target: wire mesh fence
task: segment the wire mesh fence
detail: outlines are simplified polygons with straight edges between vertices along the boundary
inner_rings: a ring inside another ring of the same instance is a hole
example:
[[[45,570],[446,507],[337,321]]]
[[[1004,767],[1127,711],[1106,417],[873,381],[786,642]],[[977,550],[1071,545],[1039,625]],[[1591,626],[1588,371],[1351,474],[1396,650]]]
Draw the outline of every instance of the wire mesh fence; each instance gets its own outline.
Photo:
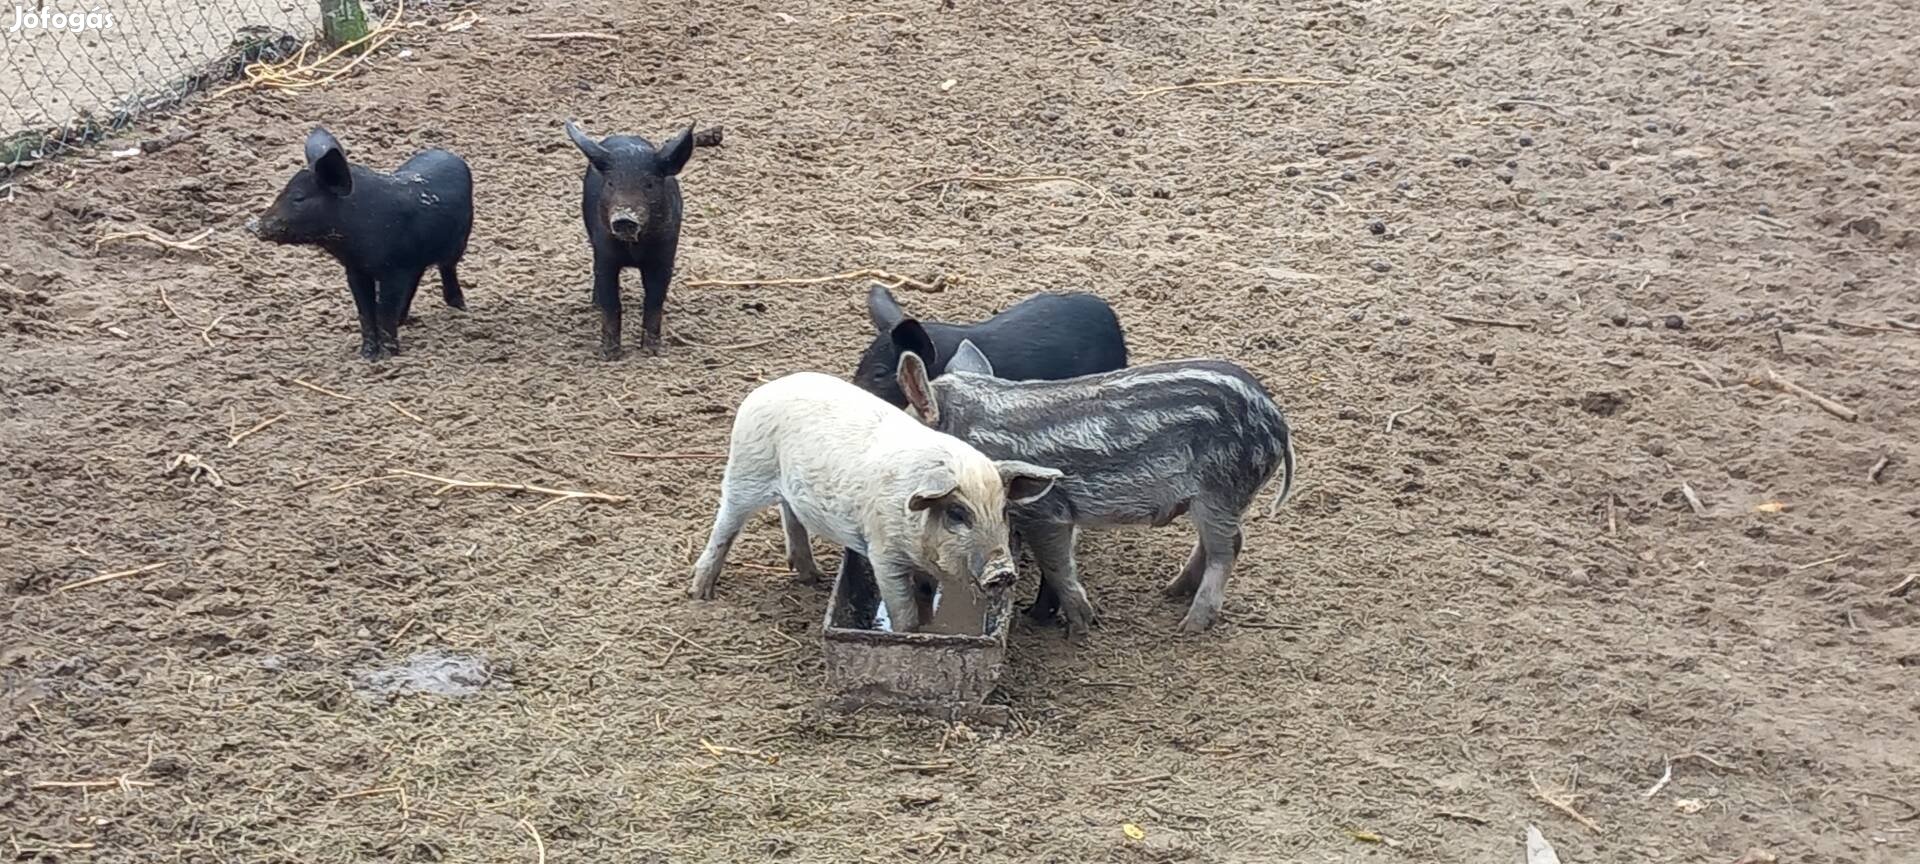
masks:
[[[284,61],[319,31],[321,12],[317,0],[16,0],[17,5],[0,9],[0,174],[8,173],[71,148],[96,141],[223,82],[240,77],[249,64]]]

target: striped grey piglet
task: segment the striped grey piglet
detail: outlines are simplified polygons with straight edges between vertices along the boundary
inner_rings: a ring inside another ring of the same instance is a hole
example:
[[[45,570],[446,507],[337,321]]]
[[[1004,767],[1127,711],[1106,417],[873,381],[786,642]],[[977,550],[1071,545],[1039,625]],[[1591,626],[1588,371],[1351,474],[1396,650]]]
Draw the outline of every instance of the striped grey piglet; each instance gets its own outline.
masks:
[[[965,440],[992,459],[1017,459],[1056,468],[1063,473],[1050,495],[1012,507],[1013,531],[1033,550],[1045,584],[1057,595],[1070,638],[1081,639],[1096,615],[1076,572],[1074,546],[1079,528],[1130,525],[1164,526],[1181,515],[1190,516],[1200,536],[1184,567],[1164,588],[1168,597],[1193,597],[1181,627],[1188,632],[1206,631],[1218,618],[1227,581],[1242,546],[1241,520],[1262,487],[1278,473],[1283,479],[1276,506],[1289,495],[1296,467],[1284,413],[1255,377],[1234,363],[1212,360],[1171,361],[1056,381],[996,379],[989,361],[970,341],[963,342],[940,377],[929,382],[921,350],[902,353],[897,377],[913,409],[927,425]]]

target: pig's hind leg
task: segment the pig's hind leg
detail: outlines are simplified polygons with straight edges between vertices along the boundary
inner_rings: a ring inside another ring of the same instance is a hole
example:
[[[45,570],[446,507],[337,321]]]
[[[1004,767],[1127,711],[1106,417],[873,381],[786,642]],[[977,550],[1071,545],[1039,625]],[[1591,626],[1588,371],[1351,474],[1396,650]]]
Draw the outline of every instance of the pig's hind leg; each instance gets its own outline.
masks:
[[[391,354],[399,354],[401,350],[398,337],[398,328],[405,320],[423,274],[424,269],[396,273],[380,280],[378,294],[378,320],[382,343]]]
[[[752,476],[730,461],[722,482],[722,493],[707,546],[695,565],[689,595],[699,599],[711,599],[714,595],[716,582],[731,546],[751,516],[780,500],[773,479]]]
[[[463,292],[457,277],[456,269],[458,258],[453,258],[439,264],[438,270],[445,304],[450,307],[463,310],[467,308]]]
[[[1200,537],[1196,552],[1205,556],[1191,605],[1180,626],[1187,633],[1197,633],[1209,629],[1216,621],[1224,602],[1224,591],[1241,548],[1242,538],[1239,512],[1197,501],[1191,510],[1192,520],[1198,529]]]
[[[825,577],[818,567],[811,550],[809,534],[805,526],[784,499],[779,506],[785,538],[788,562],[800,582],[810,585],[824,584]]]

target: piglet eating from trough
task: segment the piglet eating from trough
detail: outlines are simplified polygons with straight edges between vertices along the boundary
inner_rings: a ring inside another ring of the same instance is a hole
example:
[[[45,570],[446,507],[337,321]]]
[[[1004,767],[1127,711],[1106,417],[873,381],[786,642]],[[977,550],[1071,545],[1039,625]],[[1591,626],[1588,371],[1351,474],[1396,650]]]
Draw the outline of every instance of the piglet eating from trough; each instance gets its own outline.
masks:
[[[632,267],[640,270],[643,288],[642,351],[656,355],[661,341],[663,311],[675,261],[684,211],[678,176],[694,150],[694,129],[691,125],[659,147],[639,136],[611,135],[597,142],[568,121],[564,130],[588,161],[582,189],[582,214],[593,255],[593,302],[599,309],[601,324],[601,357],[614,360],[622,353],[622,306],[620,278],[624,268]]]
[[[472,178],[467,162],[446,150],[427,149],[407,160],[391,175],[350,163],[339,141],[324,128],[314,128],[305,141],[306,166],[290,179],[268,210],[247,222],[245,227],[261,239],[279,244],[319,246],[343,265],[358,313],[362,357],[374,362],[400,352],[397,328],[406,318],[426,268],[437,266],[446,305],[464,310],[466,304],[455,270],[467,247],[473,219]]]
[[[970,341],[962,342],[940,378],[929,380],[925,358],[937,350],[925,337],[903,332],[898,380],[915,412],[932,428],[955,435],[993,458],[1029,460],[1063,472],[1049,495],[1013,504],[1011,518],[1020,542],[1032,548],[1043,579],[1057,598],[1071,639],[1083,638],[1096,613],[1077,576],[1074,551],[1078,528],[1129,525],[1163,526],[1186,514],[1200,535],[1185,565],[1164,589],[1170,597],[1193,597],[1181,629],[1195,633],[1212,627],[1222,608],[1226,583],[1242,547],[1241,521],[1261,488],[1278,473],[1283,478],[1276,505],[1289,495],[1296,469],[1290,434],[1283,412],[1255,377],[1235,364],[1212,360],[1171,361],[1058,381],[1011,381],[995,377],[992,362]]]
[[[809,537],[816,533],[872,561],[876,585],[894,631],[913,632],[931,619],[931,598],[937,593],[1004,591],[1015,578],[1006,515],[1009,504],[1030,503],[1047,495],[1061,472],[1016,460],[992,460],[959,439],[924,426],[911,417],[841,378],[803,371],[760,385],[743,400],[737,411],[712,534],[694,569],[690,595],[711,599],[728,551],[752,514],[779,504],[790,566],[801,579],[816,582],[823,578],[810,552]]]

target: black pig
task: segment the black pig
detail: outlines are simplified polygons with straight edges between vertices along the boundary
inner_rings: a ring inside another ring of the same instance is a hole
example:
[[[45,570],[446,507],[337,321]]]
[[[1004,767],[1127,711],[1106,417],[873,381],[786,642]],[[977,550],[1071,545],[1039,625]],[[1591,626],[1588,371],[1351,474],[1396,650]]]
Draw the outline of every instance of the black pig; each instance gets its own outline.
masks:
[[[442,149],[426,149],[407,160],[391,175],[350,163],[340,143],[325,128],[314,128],[305,141],[306,167],[292,177],[266,212],[246,222],[247,229],[263,240],[281,244],[319,246],[342,264],[358,311],[362,357],[375,362],[400,351],[396,328],[407,316],[426,267],[438,266],[444,301],[453,308],[467,308],[455,270],[467,247],[473,219],[471,172],[465,160]]]
[[[677,176],[691,156],[694,145],[692,125],[658,148],[638,136],[612,135],[597,143],[568,121],[565,131],[590,162],[583,180],[582,213],[594,257],[593,300],[601,315],[601,356],[610,360],[621,355],[621,301],[620,272],[627,267],[639,268],[644,289],[642,351],[658,354],[663,310],[675,260],[682,220],[682,199]]]
[[[861,358],[853,382],[900,408],[909,404],[895,377],[899,355],[897,330],[923,330],[938,351],[929,374],[938,377],[963,340],[970,340],[990,357],[1001,377],[1014,380],[1056,380],[1124,368],[1128,359],[1124,335],[1114,311],[1102,298],[1083,292],[1037,294],[983,321],[971,324],[946,324],[909,318],[887,287],[877,282],[870,286],[867,305],[877,335]]]

